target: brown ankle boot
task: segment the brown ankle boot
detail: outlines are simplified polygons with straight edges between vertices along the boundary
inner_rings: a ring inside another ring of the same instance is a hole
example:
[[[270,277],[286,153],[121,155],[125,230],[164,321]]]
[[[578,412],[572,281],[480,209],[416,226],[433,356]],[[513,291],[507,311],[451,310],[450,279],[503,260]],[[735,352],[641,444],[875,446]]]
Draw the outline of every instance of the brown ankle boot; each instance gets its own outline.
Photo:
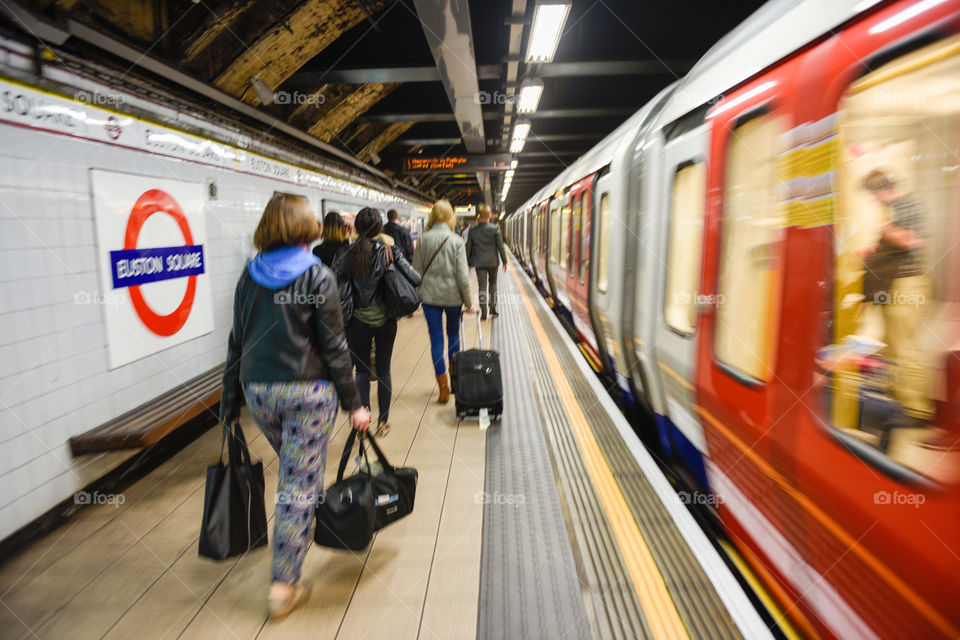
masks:
[[[449,400],[450,390],[446,373],[436,376],[439,389],[439,393],[438,402],[441,404],[446,404]]]

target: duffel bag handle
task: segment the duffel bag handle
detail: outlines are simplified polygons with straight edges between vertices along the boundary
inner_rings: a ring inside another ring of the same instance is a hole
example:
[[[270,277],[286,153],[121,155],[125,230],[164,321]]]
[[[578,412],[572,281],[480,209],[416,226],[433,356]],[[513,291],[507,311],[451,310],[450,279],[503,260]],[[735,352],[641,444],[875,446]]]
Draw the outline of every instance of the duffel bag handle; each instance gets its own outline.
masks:
[[[351,429],[344,447],[339,464],[336,482],[342,481],[353,447],[354,442],[358,440],[358,430]],[[365,460],[367,457],[367,452],[363,445],[364,439],[364,433],[360,432],[359,437],[359,451]],[[372,435],[366,434],[368,439],[372,442]]]
[[[377,456],[382,466],[386,470],[393,470],[394,468],[389,462],[377,443],[373,435],[371,434],[367,434],[367,439]]]

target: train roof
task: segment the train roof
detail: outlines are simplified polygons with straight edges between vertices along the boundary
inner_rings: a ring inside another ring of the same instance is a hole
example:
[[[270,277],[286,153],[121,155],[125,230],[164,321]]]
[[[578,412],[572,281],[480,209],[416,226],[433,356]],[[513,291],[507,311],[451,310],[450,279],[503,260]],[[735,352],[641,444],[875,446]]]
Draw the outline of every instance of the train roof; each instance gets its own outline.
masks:
[[[613,159],[621,145],[631,144],[653,108],[661,99],[664,92],[674,89],[659,114],[658,123],[667,124],[706,103],[753,76],[882,0],[770,0],[710,48],[684,78],[665,89],[616,129],[539,190],[517,210],[522,210],[541,202],[560,188],[603,167]]]
[[[743,82],[882,0],[770,0],[710,48],[682,80],[661,113],[661,122],[668,123],[697,108]]]

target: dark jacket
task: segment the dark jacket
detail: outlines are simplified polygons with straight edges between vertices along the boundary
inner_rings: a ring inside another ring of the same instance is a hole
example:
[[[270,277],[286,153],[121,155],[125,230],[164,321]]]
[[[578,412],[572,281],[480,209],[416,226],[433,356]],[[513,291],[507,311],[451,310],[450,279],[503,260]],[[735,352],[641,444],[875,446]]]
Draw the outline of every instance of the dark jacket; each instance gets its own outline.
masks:
[[[334,271],[338,281],[343,282],[349,279],[352,285],[354,308],[358,309],[372,307],[383,304],[383,289],[381,284],[387,264],[386,249],[384,244],[378,240],[372,240],[371,262],[367,277],[362,279],[355,273],[352,250],[342,253],[334,265]],[[421,286],[421,277],[398,251],[393,250],[394,266],[415,286]]]
[[[467,235],[466,250],[468,264],[473,267],[490,268],[497,268],[501,262],[506,263],[507,261],[503,240],[499,227],[493,223],[483,222],[471,227]]]
[[[346,239],[340,242],[326,241],[314,247],[313,252],[324,264],[332,269],[336,259],[341,254],[349,248],[349,243]]]
[[[383,232],[392,237],[395,242],[395,247],[399,247],[403,251],[403,256],[408,262],[411,261],[414,253],[414,247],[411,235],[407,229],[395,222],[388,222],[383,228]]]
[[[239,416],[243,400],[241,383],[328,380],[334,383],[342,407],[349,412],[359,408],[361,404],[353,373],[353,366],[343,326],[337,283],[332,271],[323,265],[315,264],[290,283],[276,290],[255,283],[245,268],[235,290],[233,326],[229,338],[220,409],[220,421],[229,421]]]

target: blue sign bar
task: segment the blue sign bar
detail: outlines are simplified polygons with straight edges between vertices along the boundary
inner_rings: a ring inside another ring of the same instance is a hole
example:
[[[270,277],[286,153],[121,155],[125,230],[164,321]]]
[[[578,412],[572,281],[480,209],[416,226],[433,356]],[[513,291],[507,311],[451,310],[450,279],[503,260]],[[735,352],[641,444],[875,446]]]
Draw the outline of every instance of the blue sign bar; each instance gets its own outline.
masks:
[[[114,289],[140,285],[170,279],[199,275],[204,273],[203,252],[203,245],[187,245],[189,246],[166,247],[143,249],[130,249],[111,251],[110,256],[113,285]]]

